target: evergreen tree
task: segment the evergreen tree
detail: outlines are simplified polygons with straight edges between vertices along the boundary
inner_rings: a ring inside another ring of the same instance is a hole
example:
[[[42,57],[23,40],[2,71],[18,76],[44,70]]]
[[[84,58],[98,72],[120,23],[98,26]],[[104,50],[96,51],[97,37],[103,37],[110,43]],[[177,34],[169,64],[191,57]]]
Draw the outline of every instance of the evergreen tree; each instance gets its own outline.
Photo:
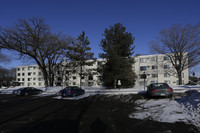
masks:
[[[82,76],[83,78],[86,74],[87,73],[83,71],[83,66],[92,64],[95,61],[90,61],[88,60],[93,60],[94,58],[93,59],[94,53],[92,52],[88,52],[92,49],[89,46],[90,43],[87,36],[85,36],[85,32],[83,30],[82,34],[80,34],[75,42],[73,42],[73,46],[71,48],[71,53],[69,55],[72,62],[73,63],[74,61],[74,66],[80,68],[79,72],[80,78],[80,86],[81,88],[81,84]]]
[[[105,38],[101,40],[100,46],[101,46],[104,53],[101,53],[99,56],[102,58],[106,59],[106,62],[102,69],[102,79],[106,87],[116,88],[118,80],[122,81],[121,82],[121,86],[119,87],[133,87],[135,84],[135,74],[132,69],[133,59],[134,58],[130,56],[135,52],[133,51],[135,47],[133,44],[135,38],[134,37],[133,38],[131,33],[125,32],[126,28],[119,23],[118,23],[113,26],[110,26],[110,29],[105,29],[103,36],[105,36]]]

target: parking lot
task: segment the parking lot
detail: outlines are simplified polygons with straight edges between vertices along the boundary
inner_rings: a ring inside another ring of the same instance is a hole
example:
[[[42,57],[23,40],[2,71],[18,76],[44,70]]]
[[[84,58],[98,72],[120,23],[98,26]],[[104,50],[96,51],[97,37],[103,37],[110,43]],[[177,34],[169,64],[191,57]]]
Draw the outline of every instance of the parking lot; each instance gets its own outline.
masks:
[[[128,117],[130,114],[136,111],[137,103],[136,105],[136,100],[141,100],[147,98],[145,95],[132,94],[128,95],[99,95],[89,96],[78,100],[60,99],[54,98],[57,96],[28,96],[28,97],[8,95],[4,95],[0,94],[0,132],[3,133],[55,133],[74,132],[89,133],[87,132],[96,133],[118,133],[125,132],[123,133],[142,132],[173,132],[192,132],[198,132],[196,127],[192,125],[181,122],[173,123],[158,122],[150,119],[144,119],[142,120]]]

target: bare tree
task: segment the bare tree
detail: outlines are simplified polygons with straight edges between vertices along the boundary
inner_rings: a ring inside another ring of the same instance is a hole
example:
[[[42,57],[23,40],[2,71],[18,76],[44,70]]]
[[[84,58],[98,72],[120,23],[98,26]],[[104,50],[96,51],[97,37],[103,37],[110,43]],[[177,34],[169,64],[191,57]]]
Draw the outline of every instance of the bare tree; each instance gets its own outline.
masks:
[[[44,79],[45,83],[45,86],[49,86],[50,84],[49,78],[50,74],[48,72],[48,63],[51,64],[53,60],[59,56],[60,52],[60,51],[64,51],[67,50],[67,46],[69,42],[66,38],[60,38],[56,35],[51,33],[49,26],[49,25],[45,24],[44,19],[40,18],[32,17],[27,20],[25,19],[19,19],[19,20],[13,27],[7,28],[1,28],[0,31],[0,47],[13,51],[18,52],[21,58],[23,57],[34,60],[37,63],[43,74]],[[61,52],[62,54],[65,52]]]
[[[179,82],[179,85],[182,84],[182,73],[185,69],[190,68],[197,65],[200,61],[200,23],[197,24],[193,26],[191,25],[174,25],[168,29],[162,29],[156,41],[152,41],[150,47],[153,53],[165,54],[170,60],[177,73]]]
[[[1,49],[0,52],[0,63],[10,62],[11,61],[10,57],[2,53]]]

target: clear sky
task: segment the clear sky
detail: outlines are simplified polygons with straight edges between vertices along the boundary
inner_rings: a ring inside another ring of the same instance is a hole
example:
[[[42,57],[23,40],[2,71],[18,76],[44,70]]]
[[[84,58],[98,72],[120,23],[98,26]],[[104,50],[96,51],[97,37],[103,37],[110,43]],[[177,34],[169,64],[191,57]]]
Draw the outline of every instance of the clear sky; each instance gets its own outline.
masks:
[[[103,37],[102,35],[105,29],[110,27],[109,26],[119,22],[123,24],[127,28],[127,32],[131,32],[135,39],[135,54],[148,54],[150,53],[148,45],[150,41],[155,40],[159,32],[163,28],[167,28],[175,24],[195,24],[200,21],[200,0],[0,0],[0,26],[10,26],[17,21],[18,18],[26,18],[34,16],[41,17],[45,19],[47,24],[49,24],[53,32],[58,32],[60,31],[71,36],[76,37],[84,30],[89,38],[92,50],[98,59],[98,53],[102,52],[98,45]],[[15,67],[19,65],[26,65],[26,63],[19,61],[13,61],[14,62],[7,64],[3,64],[7,67]]]

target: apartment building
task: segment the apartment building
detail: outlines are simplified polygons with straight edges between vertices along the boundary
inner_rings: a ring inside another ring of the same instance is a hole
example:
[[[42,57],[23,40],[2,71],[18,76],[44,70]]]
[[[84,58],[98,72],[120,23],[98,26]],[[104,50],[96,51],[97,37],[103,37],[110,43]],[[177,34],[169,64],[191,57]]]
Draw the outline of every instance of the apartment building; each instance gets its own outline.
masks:
[[[32,65],[28,66],[21,66],[17,67],[16,74],[16,79],[21,85],[22,86],[44,86],[44,82],[43,75],[41,71],[37,65]]]
[[[97,71],[97,67],[101,66],[105,61],[102,59],[97,59],[99,60],[95,61],[91,64],[82,68],[82,73],[83,73],[80,77],[80,68],[78,67],[71,67],[70,69],[66,62],[63,63],[62,66],[57,67],[55,74],[54,85],[57,86],[80,86],[80,79],[81,81],[81,86],[98,86],[102,85],[102,80],[101,82],[102,77]],[[32,86],[36,87],[41,86],[45,86],[44,79],[41,71],[37,65],[31,65],[29,66],[18,66],[16,72],[16,79],[20,84],[22,86]]]
[[[133,69],[135,72],[137,76],[136,81],[136,86],[147,85],[151,83],[162,82],[168,83],[169,85],[173,86],[178,84],[178,80],[177,75],[175,70],[170,62],[168,57],[164,55],[144,55],[140,56],[134,56],[135,62],[134,66],[133,64]],[[80,84],[80,79],[81,81],[81,85],[84,86],[98,86],[102,85],[102,78],[101,74],[97,72],[97,68],[104,64],[106,60],[100,59],[95,60],[91,65],[83,67],[83,73],[80,77],[80,68],[73,68],[65,67],[67,62],[64,62],[62,66],[58,68],[56,73],[54,86],[79,86]],[[44,81],[43,76],[41,71],[37,65],[32,65],[30,66],[21,66],[17,67],[16,75],[17,79],[17,81],[21,83],[21,86],[44,86]],[[189,79],[189,70],[187,69],[183,71],[182,76],[182,82],[183,84],[188,83]],[[146,74],[147,76],[148,77],[144,80],[141,76],[142,74]]]
[[[174,68],[170,62],[169,57],[168,57],[165,55],[144,55],[140,56],[136,56],[135,59],[135,65],[134,63],[135,68],[134,70],[137,76],[136,82],[136,86],[143,85],[147,85],[151,83],[155,83],[160,82],[170,84],[168,85],[173,86],[178,85],[178,79],[176,70]],[[182,84],[185,84],[189,82],[189,69],[185,69],[182,73]],[[145,80],[141,78],[142,73],[143,74],[146,74],[146,78]]]

